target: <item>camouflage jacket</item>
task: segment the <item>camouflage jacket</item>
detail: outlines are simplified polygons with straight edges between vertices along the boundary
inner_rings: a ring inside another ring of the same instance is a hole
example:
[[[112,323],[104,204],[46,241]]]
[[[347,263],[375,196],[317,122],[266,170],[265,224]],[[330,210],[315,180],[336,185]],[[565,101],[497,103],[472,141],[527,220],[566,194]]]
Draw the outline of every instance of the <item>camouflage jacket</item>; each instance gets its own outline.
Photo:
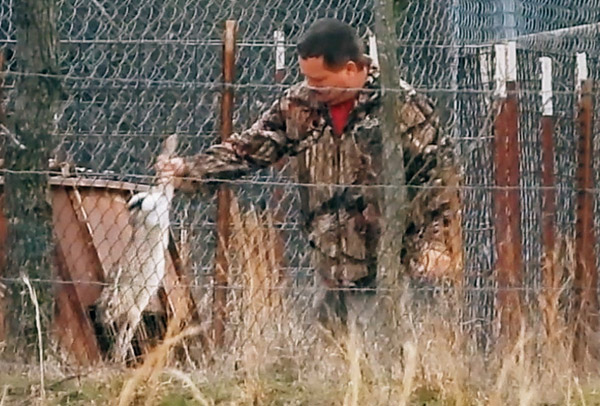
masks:
[[[310,243],[314,250],[314,265],[330,286],[370,286],[376,275],[377,246],[381,230],[382,188],[367,186],[384,184],[382,177],[382,139],[380,127],[382,105],[378,71],[372,67],[363,90],[359,93],[355,107],[342,134],[334,135],[328,107],[313,100],[304,82],[289,88],[251,128],[240,133],[235,133],[225,142],[211,147],[201,154],[186,158],[187,176],[198,179],[233,178],[273,164],[285,156],[298,156],[295,165],[299,182],[308,185],[302,192],[302,204]],[[430,259],[432,246],[439,252],[449,246],[442,230],[459,214],[451,207],[457,199],[457,188],[444,188],[458,185],[458,172],[452,146],[447,138],[442,136],[432,102],[406,85],[400,104],[402,121],[397,124],[401,130],[408,195],[411,203],[405,231],[403,252],[398,254],[404,263],[418,267]]]

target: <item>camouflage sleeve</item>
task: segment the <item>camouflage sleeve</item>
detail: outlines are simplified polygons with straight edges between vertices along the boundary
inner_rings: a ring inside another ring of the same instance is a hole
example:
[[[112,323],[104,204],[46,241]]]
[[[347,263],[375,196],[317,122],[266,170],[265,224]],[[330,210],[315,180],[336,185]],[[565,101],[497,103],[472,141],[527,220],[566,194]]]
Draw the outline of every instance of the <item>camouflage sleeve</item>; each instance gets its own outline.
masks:
[[[212,146],[202,153],[185,158],[185,176],[195,179],[225,178],[236,178],[256,169],[263,168],[273,164],[288,153],[289,141],[286,135],[286,120],[284,108],[285,96],[275,102],[252,127],[240,133],[233,133],[226,141]]]
[[[461,238],[460,221],[460,204],[459,187],[461,183],[461,170],[452,141],[442,130],[432,102],[427,97],[413,92],[401,104],[401,125],[406,181],[408,186],[409,212],[407,219],[405,237],[405,248],[414,269],[416,265],[420,272],[445,272],[449,270],[423,269],[442,266],[423,263],[430,260],[432,250],[440,254],[435,258],[438,262],[443,257],[444,266],[453,267],[458,264],[449,264],[459,256],[458,250],[456,239]]]

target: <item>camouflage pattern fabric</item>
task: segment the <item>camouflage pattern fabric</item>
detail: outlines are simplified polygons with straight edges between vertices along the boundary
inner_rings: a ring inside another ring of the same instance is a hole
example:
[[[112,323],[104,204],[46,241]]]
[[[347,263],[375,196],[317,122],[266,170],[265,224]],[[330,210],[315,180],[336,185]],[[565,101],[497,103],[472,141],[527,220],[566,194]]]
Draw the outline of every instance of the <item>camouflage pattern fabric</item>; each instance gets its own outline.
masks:
[[[343,133],[335,136],[327,106],[315,101],[310,90],[303,82],[288,89],[252,127],[240,133],[232,134],[226,142],[211,147],[202,153],[186,158],[187,176],[196,180],[237,178],[253,170],[272,165],[285,156],[297,156],[295,167],[299,182],[303,183],[302,202],[310,244],[314,249],[314,264],[329,287],[371,287],[375,279],[377,266],[377,246],[382,227],[381,220],[383,190],[375,186],[385,184],[382,174],[381,95],[378,70],[372,67]],[[460,176],[452,143],[440,130],[439,121],[431,101],[403,82],[404,92],[399,93],[401,122],[397,123],[401,132],[409,200],[410,204],[404,238],[404,251],[397,254],[403,263],[414,269],[424,266],[422,262],[432,256],[431,250],[447,255],[448,237],[443,235],[449,224],[458,218],[458,187]]]

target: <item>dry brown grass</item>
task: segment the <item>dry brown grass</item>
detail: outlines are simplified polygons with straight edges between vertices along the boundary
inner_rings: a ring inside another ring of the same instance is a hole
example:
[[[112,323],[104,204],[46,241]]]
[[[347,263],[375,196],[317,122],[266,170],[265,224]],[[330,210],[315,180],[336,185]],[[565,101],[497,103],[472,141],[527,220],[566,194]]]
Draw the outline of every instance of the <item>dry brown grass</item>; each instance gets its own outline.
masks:
[[[237,271],[242,288],[241,295],[241,329],[239,339],[243,347],[241,355],[242,370],[245,372],[244,383],[245,400],[251,403],[261,403],[265,395],[265,390],[262,386],[259,377],[264,370],[265,362],[269,355],[269,345],[273,343],[274,336],[285,312],[282,291],[283,244],[274,224],[274,220],[271,212],[259,213],[255,210],[241,213],[237,200],[231,202],[231,213],[233,237],[230,243],[230,250],[232,254],[232,265]]]
[[[170,320],[165,340],[145,357],[143,364],[133,371],[117,373],[120,381],[116,392],[113,385],[105,385],[94,392],[89,389],[91,380],[99,386],[103,375],[98,373],[72,383],[58,385],[52,375],[47,378],[47,404],[108,404],[102,401],[90,402],[94,395],[120,405],[316,405],[356,406],[361,405],[495,406],[588,405],[600,404],[600,374],[573,363],[571,333],[564,314],[568,309],[565,293],[568,288],[572,266],[572,251],[566,243],[554,251],[546,284],[550,288],[539,297],[543,318],[524,324],[516,342],[485,352],[478,347],[471,330],[461,325],[462,298],[460,290],[443,293],[427,306],[419,303],[420,297],[402,294],[399,300],[384,307],[381,299],[372,303],[375,309],[368,317],[351,312],[347,333],[333,335],[307,323],[297,302],[290,301],[281,277],[282,257],[278,249],[280,241],[270,216],[252,211],[241,213],[235,201],[232,207],[233,232],[231,264],[238,271],[232,275],[230,305],[231,317],[225,348],[214,349],[209,361],[198,361],[193,368],[183,368],[170,354],[183,338],[201,333],[200,329],[185,329],[180,320]],[[29,389],[39,378],[33,369],[27,371],[24,381],[0,375],[0,401],[2,405],[28,404],[18,401],[38,396]]]
[[[181,321],[174,318],[168,324],[166,335],[164,340],[145,356],[143,363],[136,369],[132,373],[130,377],[124,383],[119,396],[117,404],[120,406],[127,406],[145,399],[145,405],[151,405],[155,403],[160,377],[165,371],[169,359],[169,355],[173,347],[181,342],[184,338],[205,333],[200,327],[188,328],[182,331],[181,326]],[[139,389],[144,389],[146,393],[141,393]]]
[[[49,405],[68,404],[78,405],[107,404],[99,399],[110,399],[118,405],[284,405],[288,404],[353,406],[360,405],[523,405],[594,405],[598,400],[597,376],[579,374],[570,360],[568,352],[549,353],[540,338],[544,335],[541,327],[538,331],[523,329],[518,341],[509,351],[483,354],[471,346],[470,337],[441,318],[431,315],[418,322],[407,320],[394,329],[394,340],[387,341],[381,336],[366,334],[360,323],[350,325],[349,334],[335,343],[308,332],[303,343],[293,342],[293,331],[283,331],[281,336],[290,338],[286,348],[272,349],[257,369],[245,363],[243,344],[227,349],[242,361],[243,368],[235,374],[228,363],[205,365],[196,370],[177,370],[168,350],[182,338],[182,333],[173,335],[147,356],[143,365],[130,372],[113,373],[111,379],[125,379],[115,392],[114,385],[102,384],[105,374],[98,373],[64,384],[55,384],[59,380],[49,374],[47,378],[47,397]],[[38,396],[38,391],[30,391],[39,377],[32,371],[7,377],[0,372],[0,393],[5,405],[34,404],[28,401]],[[292,356],[294,362],[283,365],[274,359],[281,354]],[[278,345],[286,345],[285,340],[277,340]],[[90,387],[91,381],[101,389]],[[98,398],[98,404],[89,400]]]
[[[562,343],[566,343],[569,336],[569,329],[566,320],[566,309],[569,304],[565,297],[574,278],[575,259],[574,248],[574,243],[572,239],[560,238],[556,243],[554,249],[545,253],[542,261],[543,289],[539,297],[539,305],[543,316],[543,320],[546,337],[546,345],[553,347]]]

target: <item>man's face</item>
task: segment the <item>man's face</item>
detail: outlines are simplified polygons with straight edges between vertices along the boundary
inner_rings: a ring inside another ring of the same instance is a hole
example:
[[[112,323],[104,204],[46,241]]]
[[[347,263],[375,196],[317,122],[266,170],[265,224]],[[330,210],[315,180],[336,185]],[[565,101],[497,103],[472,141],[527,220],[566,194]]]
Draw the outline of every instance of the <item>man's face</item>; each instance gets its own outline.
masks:
[[[356,93],[356,89],[362,88],[366,79],[366,69],[360,68],[355,62],[350,61],[340,67],[330,67],[324,62],[323,57],[310,57],[306,59],[299,57],[299,62],[300,70],[312,92],[315,98],[319,101],[328,104],[334,104],[343,102],[354,97]]]

